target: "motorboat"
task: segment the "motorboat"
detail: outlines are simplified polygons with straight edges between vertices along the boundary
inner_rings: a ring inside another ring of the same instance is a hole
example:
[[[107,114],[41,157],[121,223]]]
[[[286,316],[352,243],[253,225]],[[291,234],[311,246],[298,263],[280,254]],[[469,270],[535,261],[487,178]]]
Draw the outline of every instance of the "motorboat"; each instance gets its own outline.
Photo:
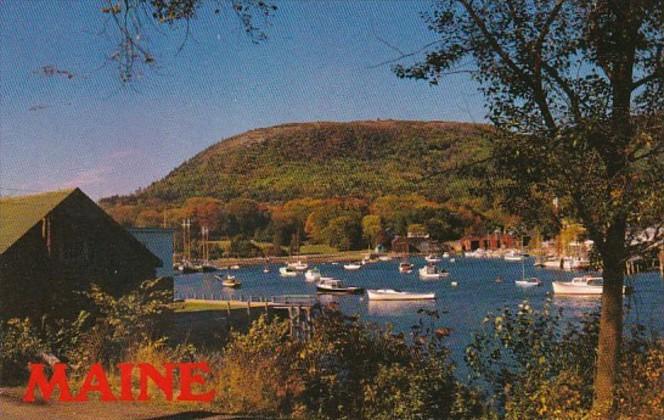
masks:
[[[408,262],[401,262],[398,269],[400,273],[411,273],[414,267],[413,264],[412,264]]]
[[[575,277],[570,281],[556,281],[552,282],[554,294],[565,295],[601,295],[603,290],[603,277],[587,276],[583,276],[581,277]],[[625,293],[625,287],[623,287],[623,293]]]
[[[240,269],[240,265],[236,264],[229,266],[229,269],[234,270],[238,270]]]
[[[425,261],[428,263],[437,263],[443,260],[442,259],[442,258],[438,256],[432,255],[428,255],[425,257]]]
[[[436,280],[444,278],[449,276],[449,272],[446,270],[442,270],[437,266],[433,264],[428,265],[423,267],[419,269],[419,275],[421,279],[428,280]]]
[[[313,282],[318,281],[321,279],[321,274],[319,269],[315,267],[311,269],[310,269],[305,272],[305,280],[309,282]]]
[[[450,258],[449,262],[451,263],[455,263],[456,261],[456,259],[454,258]]]
[[[505,261],[512,262],[520,262],[524,260],[524,256],[520,253],[512,251],[505,254],[503,258]]]
[[[297,270],[294,269],[289,266],[279,267],[279,272],[282,277],[295,277],[299,274]]]
[[[301,262],[303,261],[299,260],[296,262],[292,262],[287,264],[287,267],[291,268],[294,270],[299,271],[303,271],[307,270],[308,266],[309,265],[305,262]]]
[[[477,250],[465,252],[464,255],[465,257],[476,258],[483,258],[486,256],[486,252],[481,248],[478,248]]]
[[[267,267],[266,266],[263,270],[263,273],[270,273],[270,269]]]
[[[392,259],[393,258],[388,255],[383,255],[378,257],[379,261],[388,262],[386,261],[391,261]]]
[[[542,282],[538,278],[534,277],[529,277],[531,278],[524,278],[515,281],[515,284],[520,287],[526,288],[538,286],[541,286]]]
[[[346,263],[348,264],[344,264],[343,267],[345,270],[354,271],[359,270],[362,266],[362,264],[360,263]]]
[[[340,280],[329,277],[321,277],[316,285],[318,292],[329,293],[349,293],[349,294],[362,292],[364,289],[360,287],[354,286],[347,286]]]
[[[457,281],[453,281],[449,284],[453,287],[457,287],[458,286],[458,282]]]
[[[448,252],[444,252],[442,256],[442,257],[446,259],[449,258],[450,258],[450,254]]]
[[[435,293],[423,293],[409,292],[393,289],[367,289],[367,295],[369,300],[387,300],[391,301],[410,300],[432,300],[436,298]]]
[[[216,278],[221,281],[223,287],[237,288],[241,286],[241,283],[235,276],[227,275],[224,277],[219,275],[215,275],[215,279]]]

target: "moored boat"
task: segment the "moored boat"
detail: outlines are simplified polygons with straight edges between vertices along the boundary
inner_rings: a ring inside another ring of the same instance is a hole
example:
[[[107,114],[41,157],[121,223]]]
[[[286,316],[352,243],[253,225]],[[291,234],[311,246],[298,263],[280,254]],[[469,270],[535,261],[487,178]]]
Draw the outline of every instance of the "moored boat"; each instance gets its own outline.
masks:
[[[288,267],[293,269],[294,270],[299,271],[303,271],[307,270],[308,266],[308,264],[307,263],[300,260],[296,261],[298,262],[292,262],[287,264]]]
[[[379,260],[385,262],[393,260],[391,259],[393,258],[388,255],[383,255],[378,257]]]
[[[367,289],[367,295],[369,300],[432,300],[436,298],[435,293],[423,293],[409,292],[393,289]]]
[[[430,254],[425,257],[425,261],[429,263],[437,263],[441,261],[442,259],[441,257],[434,255]]]
[[[321,277],[316,285],[318,292],[329,293],[347,293],[349,294],[362,292],[364,289],[360,287],[350,285],[346,285],[340,280],[328,277]]]
[[[520,253],[511,251],[505,254],[503,258],[505,261],[514,262],[520,262],[524,260],[524,256]]]
[[[360,263],[348,263],[343,265],[344,269],[347,270],[353,271],[358,270],[362,267],[362,264]]]
[[[321,275],[320,271],[317,267],[313,267],[315,268],[310,269],[305,272],[305,280],[309,282],[313,282],[317,281],[321,279]]]
[[[216,278],[221,281],[223,287],[237,288],[241,286],[241,283],[235,276],[227,275],[224,277],[220,275],[215,275],[215,279]]]
[[[603,277],[588,276],[574,277],[571,281],[556,281],[552,282],[554,294],[565,295],[601,295],[603,288]],[[623,287],[623,294],[625,291],[625,287]]]
[[[399,264],[399,268],[398,268],[400,273],[411,273],[414,267],[413,264],[412,264],[408,262],[402,262]]]
[[[526,288],[530,287],[541,286],[542,282],[538,278],[534,277],[530,277],[532,278],[523,278],[519,280],[516,280],[515,283],[517,286]]]
[[[427,280],[436,280],[444,278],[449,276],[449,272],[446,270],[442,270],[434,264],[430,264],[419,269],[419,274],[420,278]]]
[[[295,277],[298,275],[298,271],[294,269],[289,266],[279,267],[279,272],[282,277]]]

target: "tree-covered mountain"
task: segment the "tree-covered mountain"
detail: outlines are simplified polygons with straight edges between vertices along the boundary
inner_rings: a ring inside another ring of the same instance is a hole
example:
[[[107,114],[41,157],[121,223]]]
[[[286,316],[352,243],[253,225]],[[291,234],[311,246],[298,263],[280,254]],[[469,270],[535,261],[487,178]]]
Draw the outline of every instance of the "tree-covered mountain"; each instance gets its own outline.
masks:
[[[489,131],[488,126],[461,123],[379,120],[342,123],[326,122],[288,124],[254,130],[220,141],[183,163],[164,178],[128,197],[114,197],[102,201],[106,204],[149,201],[153,199],[169,203],[182,203],[189,197],[210,196],[224,201],[243,196],[261,202],[281,202],[304,197],[316,198],[349,197],[372,199],[383,195],[417,193],[437,202],[467,198],[469,191],[476,185],[477,177],[467,173],[463,175],[448,170],[485,158],[489,152],[485,136]]]
[[[383,243],[395,234],[406,234],[410,229],[425,230],[437,239],[454,239],[465,233],[478,233],[509,226],[515,219],[500,210],[498,196],[486,185],[499,183],[488,159],[491,155],[491,127],[469,123],[378,120],[379,121],[297,123],[253,130],[221,141],[192,157],[163,178],[129,196],[103,198],[101,203],[117,221],[129,225],[148,226],[166,224],[177,227],[183,218],[192,218],[195,225],[208,227],[215,237],[243,237],[284,245],[305,242],[325,244],[341,249]]]

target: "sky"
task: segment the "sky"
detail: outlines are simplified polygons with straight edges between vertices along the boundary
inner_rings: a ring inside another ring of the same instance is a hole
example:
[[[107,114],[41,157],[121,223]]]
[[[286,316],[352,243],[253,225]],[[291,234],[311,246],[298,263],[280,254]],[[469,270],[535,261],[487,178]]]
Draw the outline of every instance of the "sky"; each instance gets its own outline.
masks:
[[[0,2],[0,195],[12,195],[78,187],[95,199],[115,194],[127,194],[158,180],[184,161],[210,145],[246,130],[290,122],[386,119],[484,121],[483,101],[475,83],[464,75],[452,76],[435,88],[422,81],[400,80],[391,71],[389,65],[378,65],[399,56],[395,48],[405,52],[414,51],[437,38],[427,28],[419,13],[430,10],[431,1],[390,0],[360,1],[273,1],[279,8],[268,22],[259,21],[269,39],[257,44],[250,41],[233,13],[225,9],[219,16],[204,6],[190,26],[190,36],[178,53],[186,32],[181,28],[146,29],[144,37],[157,57],[157,67],[128,88],[120,83],[117,68],[106,59],[117,43],[117,33],[100,11],[100,1],[5,0]],[[74,77],[44,75],[38,71],[47,64],[70,72]]]

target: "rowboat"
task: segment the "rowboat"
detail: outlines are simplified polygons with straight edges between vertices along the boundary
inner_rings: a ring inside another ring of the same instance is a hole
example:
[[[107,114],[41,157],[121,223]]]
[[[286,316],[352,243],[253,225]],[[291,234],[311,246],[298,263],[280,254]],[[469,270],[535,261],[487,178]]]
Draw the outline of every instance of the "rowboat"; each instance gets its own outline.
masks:
[[[347,293],[349,294],[362,292],[364,289],[360,287],[354,286],[347,286],[340,280],[328,277],[321,277],[319,281],[316,286],[318,291],[325,293]]]
[[[279,272],[282,277],[295,277],[298,275],[298,271],[297,271],[289,266],[279,267]]]
[[[392,289],[367,289],[367,295],[369,300],[387,300],[391,301],[410,300],[432,300],[436,298],[435,293],[423,293],[409,292]]]
[[[436,280],[444,278],[449,276],[449,272],[445,270],[441,270],[435,265],[431,264],[426,266],[419,269],[419,274],[420,278],[427,280]]]

